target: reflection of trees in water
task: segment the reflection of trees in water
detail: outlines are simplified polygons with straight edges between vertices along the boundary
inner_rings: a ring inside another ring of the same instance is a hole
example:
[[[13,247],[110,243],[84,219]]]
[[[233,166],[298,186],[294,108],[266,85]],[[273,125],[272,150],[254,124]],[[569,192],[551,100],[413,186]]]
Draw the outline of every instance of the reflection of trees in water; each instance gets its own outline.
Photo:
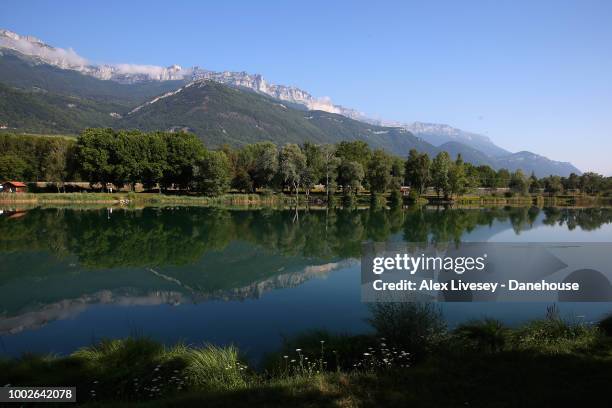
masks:
[[[508,208],[483,209],[422,209],[306,211],[296,221],[292,211],[278,210],[236,211],[207,208],[120,210],[108,217],[106,210],[33,210],[18,220],[0,219],[0,252],[39,250],[49,251],[59,257],[75,256],[83,266],[96,267],[185,265],[197,262],[206,251],[221,251],[232,241],[244,241],[285,256],[325,259],[355,257],[361,256],[361,243],[366,240],[385,241],[396,235],[407,242],[460,242],[462,236],[480,226],[509,221],[516,233],[532,226],[540,212],[536,207]],[[543,223],[547,225],[565,225],[570,229],[579,228],[592,230],[612,220],[612,210],[604,208],[572,209],[557,209],[545,208]]]
[[[404,227],[404,241],[411,242],[443,243],[450,242],[459,243],[463,235],[472,231],[479,226],[491,226],[495,223],[509,221],[516,233],[532,225],[539,211],[537,208],[523,208],[508,207],[504,208],[494,208],[478,210],[468,209],[443,209],[428,211],[418,209],[406,211]]]
[[[545,217],[543,221],[544,225],[551,225],[566,226],[569,230],[573,230],[579,228],[586,231],[590,231],[598,229],[602,224],[609,223],[612,218],[612,208],[586,208],[576,209],[554,208],[544,208],[543,210]]]

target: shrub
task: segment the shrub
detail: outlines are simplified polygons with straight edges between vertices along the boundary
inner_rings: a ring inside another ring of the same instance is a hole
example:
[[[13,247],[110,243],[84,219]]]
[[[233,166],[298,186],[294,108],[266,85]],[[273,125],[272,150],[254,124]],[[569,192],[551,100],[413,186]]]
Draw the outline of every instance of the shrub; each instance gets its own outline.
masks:
[[[437,347],[446,336],[446,325],[439,307],[429,302],[403,302],[401,303],[375,303],[370,306],[372,316],[368,321],[376,331],[378,337],[383,338],[393,346],[412,354],[414,359],[419,359]]]
[[[418,203],[420,196],[419,192],[417,190],[413,189],[411,189],[409,193],[408,201],[412,204]]]
[[[480,351],[492,352],[496,352],[500,351],[504,348],[509,331],[500,321],[493,319],[486,319],[478,321],[471,321],[460,325],[455,329],[454,334],[461,339],[465,340],[472,346]]]
[[[513,336],[513,342],[514,346],[520,349],[529,349],[547,353],[556,354],[570,353],[579,349],[587,349],[594,345],[598,337],[598,328],[582,324],[569,322],[560,318],[554,318],[552,319],[536,320],[528,323],[522,327],[516,330]]]

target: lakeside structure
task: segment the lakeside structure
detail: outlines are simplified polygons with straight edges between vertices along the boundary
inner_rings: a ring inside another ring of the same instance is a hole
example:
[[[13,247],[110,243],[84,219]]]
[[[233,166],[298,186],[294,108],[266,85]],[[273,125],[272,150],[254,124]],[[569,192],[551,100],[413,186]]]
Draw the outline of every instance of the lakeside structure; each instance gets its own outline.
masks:
[[[27,192],[27,186],[23,182],[15,181],[6,181],[8,182],[4,182],[1,186],[0,192],[13,193],[23,193]]]

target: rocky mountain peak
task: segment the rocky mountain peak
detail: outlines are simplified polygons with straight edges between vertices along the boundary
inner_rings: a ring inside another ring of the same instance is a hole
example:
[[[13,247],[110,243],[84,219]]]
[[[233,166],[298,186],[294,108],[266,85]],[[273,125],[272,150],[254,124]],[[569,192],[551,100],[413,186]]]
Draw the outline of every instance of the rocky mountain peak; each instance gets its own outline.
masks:
[[[142,107],[154,104],[160,100],[179,93],[191,84],[201,81],[210,81],[247,89],[283,101],[303,106],[309,110],[317,110],[341,115],[367,124],[404,129],[431,145],[438,147],[450,142],[456,142],[477,150],[492,160],[504,161],[504,166],[511,167],[511,163],[528,161],[542,163],[547,159],[541,156],[520,152],[514,155],[510,152],[494,144],[489,137],[479,134],[468,132],[443,124],[420,122],[407,123],[372,119],[359,111],[334,104],[328,97],[316,97],[301,89],[293,86],[280,85],[269,82],[260,74],[252,74],[242,71],[213,71],[198,67],[184,68],[176,64],[165,67],[150,65],[126,64],[95,64],[80,56],[72,49],[55,48],[34,37],[21,35],[5,29],[0,29],[0,49],[8,49],[25,56],[36,63],[44,63],[63,69],[73,70],[99,79],[131,84],[154,81],[183,81],[170,91],[156,97],[133,109],[129,115],[139,111]],[[546,163],[547,170],[565,166],[565,163]]]

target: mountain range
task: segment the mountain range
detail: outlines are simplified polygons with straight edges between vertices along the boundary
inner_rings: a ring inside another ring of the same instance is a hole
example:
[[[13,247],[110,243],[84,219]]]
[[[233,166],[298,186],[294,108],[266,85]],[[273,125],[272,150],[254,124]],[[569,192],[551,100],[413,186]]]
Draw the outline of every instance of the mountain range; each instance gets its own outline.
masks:
[[[106,65],[92,64],[72,50],[53,47],[34,37],[22,36],[7,30],[0,30],[0,129],[44,133],[77,133],[85,127],[137,128],[144,130],[183,130],[195,133],[209,146],[215,147],[226,143],[237,146],[264,140],[281,143],[311,141],[321,143],[334,143],[344,140],[364,140],[371,146],[404,156],[412,147],[432,155],[447,150],[453,157],[460,153],[466,161],[476,164],[486,164],[496,168],[521,169],[527,173],[533,172],[540,177],[552,174],[565,176],[581,172],[570,163],[555,161],[530,152],[512,153],[496,145],[486,136],[464,131],[447,125],[417,122],[408,124],[391,121],[375,120],[356,110],[333,104],[329,98],[317,98],[299,88],[269,83],[261,75],[242,72],[216,72],[197,67],[183,68],[177,64],[167,67],[128,64]]]

